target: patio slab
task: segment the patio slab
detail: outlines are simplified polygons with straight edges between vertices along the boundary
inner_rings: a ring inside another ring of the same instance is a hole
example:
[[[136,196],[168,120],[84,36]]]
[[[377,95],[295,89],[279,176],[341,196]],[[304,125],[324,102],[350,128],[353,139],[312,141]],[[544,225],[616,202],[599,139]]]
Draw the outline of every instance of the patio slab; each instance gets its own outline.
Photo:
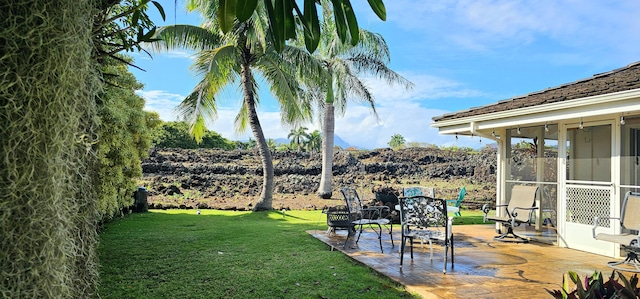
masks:
[[[395,248],[390,242],[388,233],[383,233],[383,254],[380,250],[377,235],[371,231],[363,233],[358,244],[351,240],[344,251],[343,246],[346,236],[346,231],[342,230],[330,237],[325,231],[309,231],[309,233],[329,246],[331,250],[338,250],[382,274],[403,285],[411,292],[416,293],[425,298],[552,298],[544,289],[560,289],[564,273],[571,270],[577,272],[581,277],[592,274],[596,270],[601,271],[606,277],[613,271],[605,265],[612,258],[542,243],[534,242],[524,244],[500,242],[493,240],[495,233],[494,225],[464,225],[454,226],[455,265],[452,269],[449,260],[447,264],[447,274],[442,274],[444,246],[434,245],[433,261],[429,259],[429,247],[426,243],[423,248],[418,243],[414,247],[414,258],[412,262],[408,249],[405,254],[403,267],[400,267],[400,237],[398,225],[394,234]]]

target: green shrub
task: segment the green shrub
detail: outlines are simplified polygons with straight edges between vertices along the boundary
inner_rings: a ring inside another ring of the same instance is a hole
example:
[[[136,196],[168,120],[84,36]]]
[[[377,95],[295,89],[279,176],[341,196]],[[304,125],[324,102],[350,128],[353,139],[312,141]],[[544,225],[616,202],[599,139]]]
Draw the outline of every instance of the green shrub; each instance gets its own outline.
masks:
[[[109,79],[111,84],[105,86],[98,102],[98,114],[100,121],[98,132],[97,152],[100,163],[98,178],[98,207],[101,219],[106,220],[119,214],[132,205],[133,201],[132,193],[137,189],[135,179],[142,176],[141,159],[146,158],[150,145],[150,116],[143,111],[145,100],[134,93],[134,91],[143,87],[128,70],[126,64],[111,59],[109,64],[102,68],[103,72],[116,75]],[[122,56],[122,60],[130,60],[129,58]]]
[[[190,133],[190,126],[185,122],[181,121],[179,122],[165,122],[152,131],[152,142],[154,147],[161,148],[182,148],[186,149],[205,148],[218,148],[231,150],[237,148],[237,144],[224,138],[216,132],[206,130],[200,143],[196,142],[196,140]]]

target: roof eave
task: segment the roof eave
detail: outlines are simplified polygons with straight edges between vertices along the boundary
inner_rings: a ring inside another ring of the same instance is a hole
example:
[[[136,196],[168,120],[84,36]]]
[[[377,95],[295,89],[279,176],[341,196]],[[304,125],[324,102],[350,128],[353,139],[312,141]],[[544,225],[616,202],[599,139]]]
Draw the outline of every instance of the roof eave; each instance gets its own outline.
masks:
[[[434,120],[430,127],[438,128],[441,134],[461,134],[470,133],[472,122],[478,129],[482,129],[490,124],[493,127],[503,127],[523,125],[539,122],[552,122],[579,117],[588,117],[605,114],[629,112],[630,110],[640,109],[640,102],[638,102],[637,107],[632,109],[628,106],[615,106],[610,104],[627,100],[640,98],[640,89],[635,89],[613,93],[593,96],[559,102],[503,111],[445,120]],[[606,109],[606,105],[612,105],[611,109]],[[596,106],[600,107],[597,110],[592,108]]]

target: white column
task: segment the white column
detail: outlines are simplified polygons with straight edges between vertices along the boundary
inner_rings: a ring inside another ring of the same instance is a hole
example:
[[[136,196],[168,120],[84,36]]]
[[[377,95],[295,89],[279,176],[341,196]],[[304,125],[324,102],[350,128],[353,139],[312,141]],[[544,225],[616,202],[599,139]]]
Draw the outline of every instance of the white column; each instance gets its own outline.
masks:
[[[511,136],[510,135],[510,130],[505,129],[501,129],[500,134],[499,132],[501,138],[498,140],[497,163],[497,173],[496,180],[497,178],[496,191],[496,204],[506,204],[506,181],[510,176],[510,167],[508,162],[511,158],[510,149]],[[497,209],[497,216],[504,216],[504,209]],[[496,223],[496,229],[503,230],[505,229],[498,223]]]
[[[537,184],[538,188],[538,193],[536,199],[536,206],[538,208],[535,212],[535,228],[537,232],[541,229],[542,219],[542,200],[544,184],[539,183],[544,181],[545,163],[544,156],[545,151],[544,149],[545,143],[544,134],[545,132],[543,127],[539,127],[537,134],[538,140],[537,145],[536,170],[536,180],[539,184]]]

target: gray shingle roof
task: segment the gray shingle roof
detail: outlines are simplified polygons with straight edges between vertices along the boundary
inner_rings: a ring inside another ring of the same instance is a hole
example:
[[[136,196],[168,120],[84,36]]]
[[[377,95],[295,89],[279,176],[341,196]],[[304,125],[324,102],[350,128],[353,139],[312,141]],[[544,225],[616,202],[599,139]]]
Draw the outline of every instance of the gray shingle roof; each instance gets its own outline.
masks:
[[[640,88],[640,62],[635,62],[624,67],[604,73],[594,75],[590,78],[585,79],[521,96],[501,101],[497,103],[439,116],[433,118],[434,121],[441,121],[511,110],[576,99],[592,96],[612,93],[636,89]]]

